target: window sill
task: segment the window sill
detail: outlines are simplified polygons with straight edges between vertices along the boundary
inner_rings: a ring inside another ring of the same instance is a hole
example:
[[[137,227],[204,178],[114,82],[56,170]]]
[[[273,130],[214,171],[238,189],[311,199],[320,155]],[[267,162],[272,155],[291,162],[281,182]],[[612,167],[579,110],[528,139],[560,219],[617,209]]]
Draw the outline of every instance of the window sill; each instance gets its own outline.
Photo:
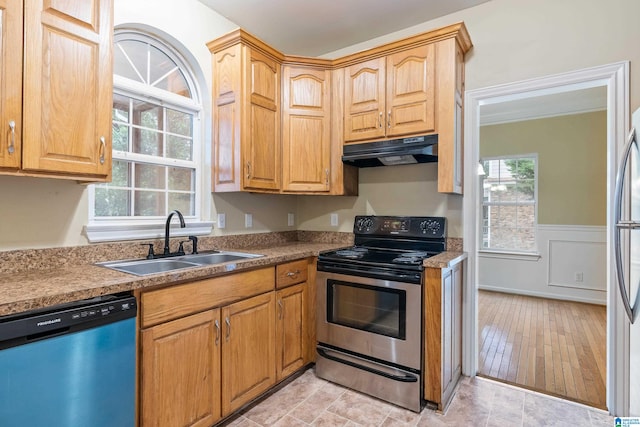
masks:
[[[163,238],[165,234],[165,222],[160,223],[148,223],[144,224],[136,223],[108,224],[92,223],[85,226],[85,234],[90,243],[147,239]],[[170,235],[174,237],[196,235],[210,235],[213,229],[214,222],[210,221],[191,221],[186,223],[186,228],[177,227],[172,223]]]
[[[508,259],[513,260],[534,261],[538,261],[541,257],[540,253],[534,252],[526,252],[506,251],[502,251],[480,250],[478,252],[478,256],[484,258],[489,258]]]

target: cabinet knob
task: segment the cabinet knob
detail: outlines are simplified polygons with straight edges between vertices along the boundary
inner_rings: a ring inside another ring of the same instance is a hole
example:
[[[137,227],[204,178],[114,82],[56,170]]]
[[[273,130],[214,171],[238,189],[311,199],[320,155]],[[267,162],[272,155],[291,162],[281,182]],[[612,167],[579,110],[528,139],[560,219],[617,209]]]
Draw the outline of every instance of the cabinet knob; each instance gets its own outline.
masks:
[[[105,163],[106,142],[106,141],[104,136],[101,136],[100,139],[100,154],[99,161],[101,165]]]
[[[380,112],[379,115],[379,128],[382,128],[383,124],[382,126],[382,122],[383,112]]]
[[[328,168],[326,169],[325,170],[325,175],[326,177],[325,182],[326,186],[329,186],[329,177],[330,173]]]
[[[247,179],[250,179],[251,177],[251,163],[249,162],[247,162]]]
[[[13,154],[15,150],[15,121],[12,120],[8,122],[8,123],[11,133],[9,140],[8,148],[7,149],[9,154]]]
[[[388,113],[388,117],[387,124],[388,128],[391,128],[391,110],[389,110]]]
[[[216,319],[214,322],[215,329],[216,329],[215,343],[216,347],[219,343],[220,337],[220,324],[218,320]]]
[[[229,317],[226,317],[225,320],[226,326],[227,324],[226,340],[228,341],[230,336],[230,332],[231,328],[230,321]]]
[[[283,304],[281,298],[279,301],[278,299],[279,313],[278,319],[279,318],[281,321],[283,317]]]

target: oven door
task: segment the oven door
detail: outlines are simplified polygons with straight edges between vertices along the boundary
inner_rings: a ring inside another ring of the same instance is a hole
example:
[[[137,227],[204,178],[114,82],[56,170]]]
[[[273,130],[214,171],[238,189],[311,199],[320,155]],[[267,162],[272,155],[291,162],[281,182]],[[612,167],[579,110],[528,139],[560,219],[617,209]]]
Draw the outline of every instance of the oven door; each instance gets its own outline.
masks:
[[[317,338],[319,343],[356,353],[379,361],[419,370],[421,365],[421,309],[422,293],[420,284],[415,284],[318,271],[317,276],[317,301],[318,305],[317,320]]]

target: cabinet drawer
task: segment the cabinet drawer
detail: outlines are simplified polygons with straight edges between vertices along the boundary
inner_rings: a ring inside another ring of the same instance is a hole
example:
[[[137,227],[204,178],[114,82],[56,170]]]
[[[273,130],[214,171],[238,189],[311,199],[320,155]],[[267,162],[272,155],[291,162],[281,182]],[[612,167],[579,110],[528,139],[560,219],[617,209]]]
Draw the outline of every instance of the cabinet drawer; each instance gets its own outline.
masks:
[[[303,259],[294,261],[278,265],[276,268],[276,288],[280,289],[291,285],[303,282],[307,280],[307,269],[308,263],[307,259]]]
[[[260,269],[212,278],[142,293],[141,300],[141,327],[144,328],[211,308],[274,290],[274,266]]]

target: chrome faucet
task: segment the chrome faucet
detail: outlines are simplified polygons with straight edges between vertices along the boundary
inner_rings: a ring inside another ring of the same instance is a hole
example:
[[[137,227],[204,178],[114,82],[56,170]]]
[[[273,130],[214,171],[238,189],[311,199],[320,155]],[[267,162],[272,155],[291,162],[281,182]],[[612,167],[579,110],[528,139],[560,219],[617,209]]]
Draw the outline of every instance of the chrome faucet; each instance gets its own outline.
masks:
[[[165,239],[164,246],[163,255],[166,256],[170,255],[169,239],[170,231],[170,223],[172,218],[174,214],[177,214],[179,219],[181,228],[185,228],[186,226],[183,216],[180,211],[176,210],[172,210],[169,214],[166,220],[165,229]]]

